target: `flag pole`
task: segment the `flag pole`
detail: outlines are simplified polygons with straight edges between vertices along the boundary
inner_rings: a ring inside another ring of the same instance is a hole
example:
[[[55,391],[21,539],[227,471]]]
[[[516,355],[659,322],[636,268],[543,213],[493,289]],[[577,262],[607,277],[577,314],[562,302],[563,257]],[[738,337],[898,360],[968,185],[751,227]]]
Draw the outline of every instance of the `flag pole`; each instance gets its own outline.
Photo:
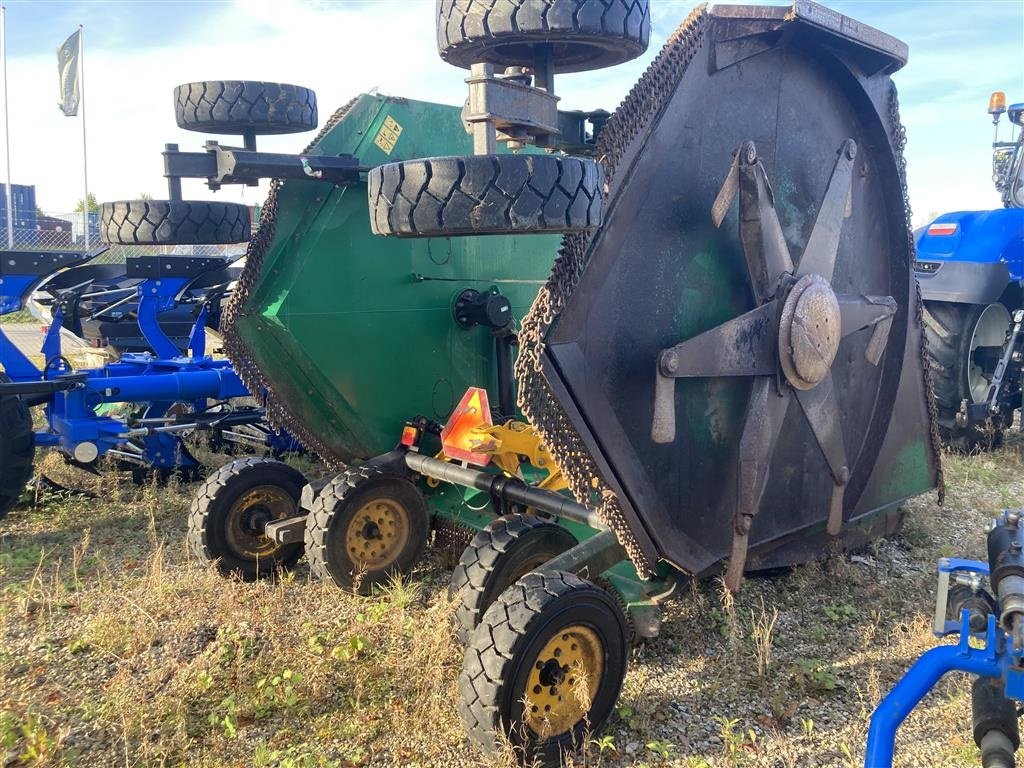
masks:
[[[83,203],[83,224],[85,248],[88,249],[90,245],[89,236],[89,194],[87,160],[86,125],[84,70],[84,30],[83,25],[79,24],[79,80],[82,127],[83,171],[84,192]]]
[[[8,249],[13,250],[14,246],[13,215],[13,202],[11,178],[10,148],[8,112],[7,57],[6,30],[6,10],[5,6],[0,6],[0,59],[2,57],[3,99],[6,181],[5,189],[6,203],[6,224]]]

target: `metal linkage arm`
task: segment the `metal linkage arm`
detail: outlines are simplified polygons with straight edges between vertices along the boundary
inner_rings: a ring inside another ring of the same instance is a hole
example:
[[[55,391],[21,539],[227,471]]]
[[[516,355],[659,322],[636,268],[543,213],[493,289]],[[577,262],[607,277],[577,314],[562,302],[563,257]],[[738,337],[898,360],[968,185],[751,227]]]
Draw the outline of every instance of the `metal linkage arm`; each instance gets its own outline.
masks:
[[[964,610],[962,618],[962,628],[958,645],[933,648],[922,655],[877,707],[871,718],[865,756],[865,768],[892,768],[897,729],[915,707],[947,672],[959,671],[991,678],[1000,678],[1006,675],[1020,675],[1020,671],[1008,668],[1009,653],[1005,648],[1004,637],[997,628],[995,616],[989,615],[985,649],[971,648],[968,611]]]
[[[181,200],[181,178],[205,178],[208,188],[215,190],[226,184],[241,184],[254,185],[264,178],[319,180],[344,185],[359,182],[359,173],[368,169],[360,165],[358,158],[352,155],[306,155],[273,153],[222,146],[212,141],[206,143],[204,152],[180,152],[177,144],[166,144],[164,154],[164,176],[168,179],[169,197],[173,200]]]

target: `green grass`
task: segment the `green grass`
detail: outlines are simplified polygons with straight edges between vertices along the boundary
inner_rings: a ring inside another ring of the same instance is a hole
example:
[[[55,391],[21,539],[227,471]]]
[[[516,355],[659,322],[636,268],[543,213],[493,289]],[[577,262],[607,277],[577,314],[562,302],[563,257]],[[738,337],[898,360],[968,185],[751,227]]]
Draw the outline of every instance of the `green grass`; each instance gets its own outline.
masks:
[[[16,312],[3,315],[0,315],[0,324],[25,324],[38,322],[34,316],[25,308]]]

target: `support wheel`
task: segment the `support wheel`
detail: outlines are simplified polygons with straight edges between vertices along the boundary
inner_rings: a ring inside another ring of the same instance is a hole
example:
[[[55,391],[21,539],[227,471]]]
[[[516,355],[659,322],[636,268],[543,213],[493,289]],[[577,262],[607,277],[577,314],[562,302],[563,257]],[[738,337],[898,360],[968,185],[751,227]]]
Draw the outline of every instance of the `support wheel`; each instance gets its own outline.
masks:
[[[502,593],[486,612],[472,634],[459,678],[460,715],[470,738],[487,753],[499,753],[506,738],[527,765],[536,759],[545,764],[559,764],[562,755],[582,747],[585,734],[598,732],[615,706],[625,675],[629,650],[625,617],[612,598],[603,590],[577,576],[562,572],[531,572]]]
[[[303,547],[298,543],[280,545],[265,536],[263,532],[267,523],[299,515],[298,502],[306,480],[299,471],[281,462],[259,458],[243,458],[224,465],[209,478],[193,500],[188,518],[188,545],[193,554],[203,560],[216,563],[221,573],[251,581],[274,574],[278,569],[290,569],[302,555]]]
[[[647,0],[521,0],[515,3],[504,0],[439,0],[437,24],[438,51],[442,59],[451,64],[468,69],[473,63],[490,63],[500,67],[533,65],[541,46],[549,46],[551,64],[554,72],[580,72],[612,66],[634,59],[647,49],[650,35],[650,14]]]
[[[371,228],[375,234],[409,237],[435,237],[466,235],[583,232],[599,226],[603,215],[603,171],[593,160],[567,156],[539,154],[522,154],[427,158],[391,163],[372,169],[368,177]]]
[[[175,87],[175,112],[177,124],[182,129],[209,133],[238,134],[249,132],[256,135],[286,134],[308,131],[317,128],[318,118],[316,95],[311,89],[293,85],[267,82],[229,80],[225,81],[203,81],[184,84]]]
[[[385,584],[396,575],[408,573],[423,554],[429,533],[429,517],[424,496],[413,482],[401,476],[382,473],[374,468],[356,467],[337,476],[321,490],[314,502],[305,533],[306,551],[312,574],[318,578],[331,580],[340,587],[368,596],[374,587]]]
[[[976,305],[930,301],[925,303],[924,323],[929,345],[928,349],[942,441],[948,447],[968,454],[998,447],[1002,442],[1004,427],[1012,422],[1012,412],[985,424],[958,426],[955,420],[963,400],[973,403],[985,402],[995,363],[990,354],[988,364],[975,354],[982,348],[1001,353],[1011,321],[1010,313],[1002,304]]]
[[[100,236],[104,242],[112,244],[164,245],[231,244],[249,241],[251,229],[249,209],[242,204],[204,201],[135,200],[103,203],[101,207]]]
[[[15,395],[0,396],[0,520],[15,505],[33,474],[34,446],[34,435],[31,416],[28,408],[19,396]],[[0,373],[0,383],[9,383],[10,379],[6,374]]]
[[[578,541],[569,531],[553,522],[531,515],[515,513],[495,519],[478,532],[463,553],[452,575],[448,596],[459,603],[456,612],[456,638],[464,646],[482,616],[499,595],[523,576],[576,545]]]

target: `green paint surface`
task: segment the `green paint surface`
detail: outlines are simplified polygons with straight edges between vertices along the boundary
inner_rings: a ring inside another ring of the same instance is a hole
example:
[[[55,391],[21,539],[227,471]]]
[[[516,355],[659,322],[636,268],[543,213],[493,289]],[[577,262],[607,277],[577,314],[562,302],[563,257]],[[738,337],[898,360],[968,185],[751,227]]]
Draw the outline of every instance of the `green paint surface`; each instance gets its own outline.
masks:
[[[495,392],[493,339],[487,328],[461,329],[452,318],[454,296],[467,287],[485,290],[495,285],[510,299],[516,317],[522,317],[549,271],[561,239],[555,235],[403,239],[377,237],[370,232],[366,184],[338,188],[317,181],[289,181],[280,189],[277,230],[257,282],[235,327],[263,374],[296,417],[341,459],[365,458],[388,450],[395,444],[404,421],[419,414],[443,422],[468,386],[484,386]],[[323,154],[354,153],[368,167],[402,159],[472,153],[471,139],[463,129],[458,108],[409,100],[362,95],[345,118],[322,139],[315,151]],[[403,129],[389,156],[373,141],[388,116]]]

